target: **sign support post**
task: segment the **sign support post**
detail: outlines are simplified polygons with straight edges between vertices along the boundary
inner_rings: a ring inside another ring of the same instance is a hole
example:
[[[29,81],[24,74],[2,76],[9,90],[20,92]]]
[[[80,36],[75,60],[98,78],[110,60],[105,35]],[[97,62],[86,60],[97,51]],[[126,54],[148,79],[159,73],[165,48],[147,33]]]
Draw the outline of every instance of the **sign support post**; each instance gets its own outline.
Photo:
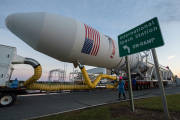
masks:
[[[136,111],[135,110],[134,105],[133,94],[132,89],[131,76],[129,63],[128,56],[125,56],[126,62],[127,73],[128,79],[128,88],[130,100],[130,103],[132,112]]]
[[[159,65],[157,56],[155,48],[151,49],[154,61],[156,73],[158,80],[159,85],[161,92],[161,96],[164,110],[165,114],[165,116],[167,120],[170,119],[168,108],[166,98],[163,84],[161,75],[160,74],[159,69]]]
[[[155,49],[157,47],[163,46],[164,44],[163,38],[161,32],[158,20],[158,18],[156,17],[152,19],[122,34],[118,36],[119,54],[120,58],[121,57],[129,55],[140,52],[151,49],[154,61],[155,67],[156,72],[160,89],[161,93],[162,100],[164,111],[166,118],[166,119],[170,119],[166,98],[161,76],[159,70],[159,65]],[[130,71],[128,68],[128,62],[127,63],[127,67],[128,71],[129,81],[131,81]],[[131,94],[130,97],[133,98],[131,90],[129,93]],[[129,85],[131,85],[131,82],[129,82]],[[131,100],[132,102],[130,103],[133,103],[132,99]],[[128,61],[128,57],[127,60],[125,61]]]

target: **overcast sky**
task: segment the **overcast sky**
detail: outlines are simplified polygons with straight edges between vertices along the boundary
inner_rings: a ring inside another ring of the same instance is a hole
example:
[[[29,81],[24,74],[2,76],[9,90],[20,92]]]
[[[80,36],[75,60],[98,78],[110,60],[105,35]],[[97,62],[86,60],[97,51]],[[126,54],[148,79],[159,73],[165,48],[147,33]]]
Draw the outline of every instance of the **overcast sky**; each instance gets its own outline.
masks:
[[[23,12],[37,12],[41,11],[45,12],[54,13],[61,15],[70,17],[87,24],[93,27],[102,33],[110,36],[117,41],[117,36],[122,33],[154,17],[158,17],[160,24],[161,29],[165,43],[165,46],[157,48],[159,63],[165,66],[169,66],[173,71],[176,75],[177,73],[180,77],[180,46],[179,48],[180,42],[179,38],[180,32],[180,0],[119,0],[0,0],[0,44],[10,45],[17,47],[18,54],[22,56],[31,57],[36,59],[42,64],[44,72],[48,73],[49,70],[60,67],[63,68],[64,64],[54,59],[42,54],[37,52],[24,43],[20,40],[7,29],[4,21],[7,16],[12,13]],[[72,65],[67,63],[67,68],[72,71]],[[26,71],[31,71],[30,69]]]

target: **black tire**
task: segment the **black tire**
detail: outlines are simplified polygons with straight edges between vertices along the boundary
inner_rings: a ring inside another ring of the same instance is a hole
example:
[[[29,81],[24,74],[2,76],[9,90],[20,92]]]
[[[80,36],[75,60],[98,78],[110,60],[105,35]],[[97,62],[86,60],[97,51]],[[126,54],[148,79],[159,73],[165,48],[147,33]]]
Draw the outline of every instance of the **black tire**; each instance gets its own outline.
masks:
[[[16,101],[17,95],[13,93],[1,93],[0,96],[0,107],[7,107],[13,105]]]

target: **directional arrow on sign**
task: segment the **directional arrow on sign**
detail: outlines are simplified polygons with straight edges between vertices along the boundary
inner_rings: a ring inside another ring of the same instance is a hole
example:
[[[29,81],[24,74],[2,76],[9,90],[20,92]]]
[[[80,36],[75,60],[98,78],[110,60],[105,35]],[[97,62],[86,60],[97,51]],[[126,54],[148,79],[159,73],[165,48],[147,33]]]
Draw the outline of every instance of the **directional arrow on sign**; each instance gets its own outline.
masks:
[[[125,51],[127,48],[128,53],[130,53],[130,48],[126,45],[124,45],[123,48]]]

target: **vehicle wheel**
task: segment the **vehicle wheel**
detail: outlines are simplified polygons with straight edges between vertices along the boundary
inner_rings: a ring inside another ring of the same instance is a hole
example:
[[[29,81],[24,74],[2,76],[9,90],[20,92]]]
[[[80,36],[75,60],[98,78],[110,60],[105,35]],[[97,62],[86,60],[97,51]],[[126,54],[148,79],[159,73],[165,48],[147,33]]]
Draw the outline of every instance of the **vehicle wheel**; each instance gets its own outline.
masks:
[[[0,95],[0,107],[5,107],[10,106],[14,104],[16,100],[16,94],[10,93],[3,93],[1,94]]]

